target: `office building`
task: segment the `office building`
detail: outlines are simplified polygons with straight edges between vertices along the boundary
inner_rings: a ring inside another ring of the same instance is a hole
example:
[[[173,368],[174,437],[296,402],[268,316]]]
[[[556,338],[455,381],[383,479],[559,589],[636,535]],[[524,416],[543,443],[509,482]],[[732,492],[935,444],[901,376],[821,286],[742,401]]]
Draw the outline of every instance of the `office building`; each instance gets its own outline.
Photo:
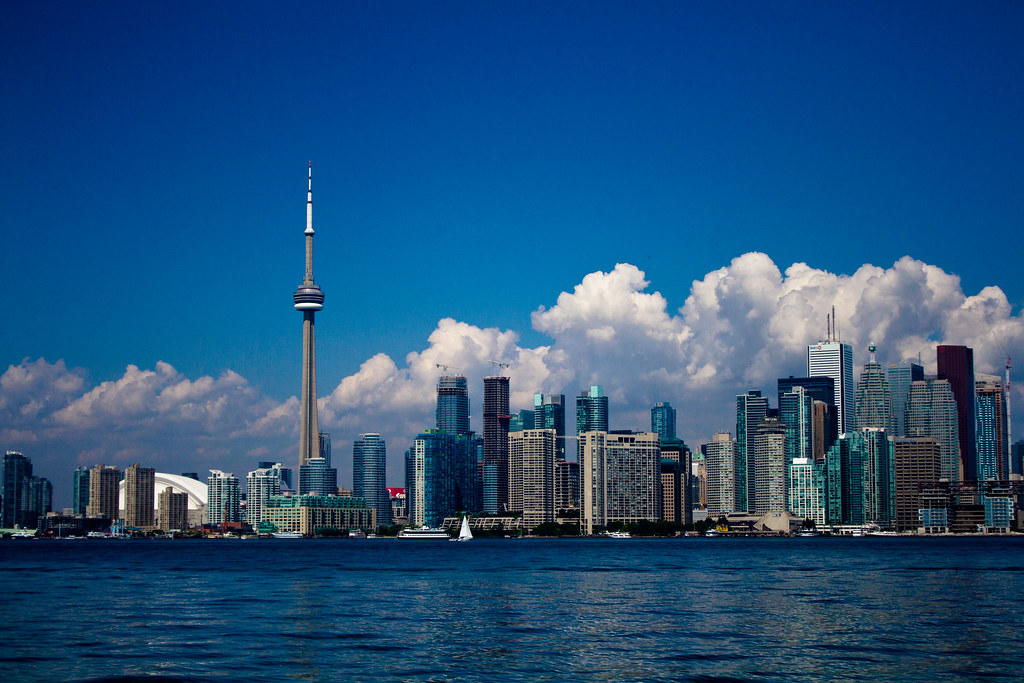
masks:
[[[652,433],[632,434],[628,433],[584,432],[579,436],[581,456],[580,465],[582,497],[581,506],[581,534],[592,535],[596,527],[605,527],[611,522],[634,523],[642,520],[657,521],[660,517],[661,506],[660,465],[660,446],[658,436]]]
[[[566,457],[565,439],[566,435],[565,412],[565,398],[564,394],[552,395],[546,395],[538,393],[534,395],[534,429],[554,429],[556,434],[556,460],[564,461]]]
[[[662,440],[676,439],[676,410],[671,406],[669,402],[658,402],[651,410],[651,431],[659,435]]]
[[[753,457],[748,463],[748,511],[754,514],[763,514],[771,512],[786,512],[787,498],[786,428],[777,415],[765,415],[758,425],[753,437]]]
[[[452,434],[470,434],[470,405],[467,378],[463,376],[444,375],[439,378],[437,386],[436,429]]]
[[[518,413],[511,416],[509,426],[509,432],[517,432],[535,428],[535,412],[531,410],[521,409]]]
[[[907,403],[912,382],[919,381],[925,381],[923,367],[919,362],[912,359],[908,359],[897,363],[889,364],[887,372],[887,376],[890,388],[891,396],[890,404],[893,415],[894,435],[903,437],[907,435],[906,419]]]
[[[124,469],[125,499],[124,518],[126,526],[142,529],[150,529],[155,527],[155,512],[154,508],[155,486],[155,469],[143,467],[138,462]]]
[[[876,347],[872,345],[868,347],[870,355],[869,360],[865,365],[855,391],[855,421],[857,429],[870,428],[885,429],[890,436],[895,433],[895,424],[893,419],[891,387],[880,363],[875,360]]]
[[[299,469],[299,494],[320,496],[337,495],[338,491],[337,474],[337,469],[330,466],[330,461],[323,457],[315,457],[310,459],[306,465],[301,465]]]
[[[208,504],[207,515],[208,523],[212,525],[241,522],[240,497],[240,481],[232,474],[217,470],[211,470],[207,482],[207,494]]]
[[[119,489],[121,478],[121,470],[115,466],[97,465],[90,470],[89,477],[89,501],[87,507],[87,516],[92,517],[104,517],[111,521],[119,519]]]
[[[554,429],[533,429],[509,434],[509,478],[510,512],[523,512],[523,528],[528,532],[540,524],[554,521],[556,505],[555,490],[555,471],[556,433]]]
[[[262,520],[263,511],[272,495],[280,495],[285,487],[283,479],[283,463],[260,463],[260,467],[248,473],[246,479],[246,522],[256,530]]]
[[[874,522],[887,527],[895,523],[895,476],[893,446],[884,429],[867,429],[842,435],[826,456],[827,464],[828,517],[831,524],[858,525]]]
[[[364,499],[367,506],[375,510],[379,525],[390,525],[390,497],[386,489],[386,443],[378,433],[363,433],[353,442],[353,495]]]
[[[815,459],[814,401],[803,386],[794,386],[791,390],[779,397],[779,418],[785,428],[785,448],[786,456],[785,460],[786,468],[796,459],[801,458]]]
[[[976,374],[977,444],[977,479],[982,482],[989,479],[1006,480],[1009,472],[1008,424],[1006,410],[1006,396],[1003,385],[999,377],[985,374]]]
[[[837,409],[835,405],[835,381],[830,377],[790,377],[777,379],[777,396],[781,414],[782,397],[797,387],[802,387],[807,395],[812,399],[813,449],[816,458],[822,459],[825,452],[835,441],[839,434]]]
[[[714,433],[713,440],[705,445],[705,460],[707,475],[707,510],[709,519],[713,519],[743,510],[737,505],[736,482],[736,471],[738,447],[730,432]]]
[[[659,438],[660,446],[662,499],[662,520],[688,524],[693,523],[693,497],[690,483],[693,457],[690,448],[679,438]]]
[[[734,472],[735,480],[735,499],[736,511],[748,511],[751,505],[750,494],[752,472],[750,468],[754,458],[754,437],[758,427],[768,411],[768,401],[758,389],[737,396],[736,405],[736,463]]]
[[[313,242],[314,232],[312,224],[311,163],[310,162],[307,195],[307,204],[305,236],[305,273],[302,283],[293,294],[294,308],[303,314],[302,384],[300,398],[300,429],[299,462],[300,468],[309,464],[312,459],[318,457],[318,429],[314,325],[315,313],[323,309],[324,295],[319,286],[314,282],[313,269]]]
[[[807,346],[807,375],[813,377],[831,377],[834,382],[833,404],[837,409],[837,419],[839,434],[854,430],[854,386],[852,348],[848,344],[830,339]]]
[[[609,410],[608,397],[604,395],[603,387],[599,385],[592,385],[589,389],[582,391],[576,399],[577,421],[576,420],[577,435],[592,431],[597,432],[609,432]]]
[[[434,429],[428,429],[418,435],[406,453],[406,504],[410,523],[416,526],[439,526],[444,518],[466,512],[474,512],[479,510],[475,496],[477,466],[478,442],[465,436],[451,434]]]
[[[823,526],[827,519],[827,505],[825,471],[824,463],[808,457],[800,457],[793,460],[789,470],[789,502],[788,509],[793,515],[802,519],[813,521],[817,527]]]
[[[52,485],[47,478],[34,476],[31,460],[23,454],[17,451],[8,450],[4,454],[0,469],[0,528],[14,528],[35,529],[40,518],[44,517],[52,508]]]
[[[508,478],[508,439],[510,415],[509,400],[509,378],[502,376],[484,377],[483,420],[484,459],[483,503],[484,511],[491,515],[506,511],[509,501]]]
[[[73,514],[85,516],[87,512],[88,501],[89,497],[89,474],[90,468],[85,466],[79,466],[74,470],[73,477]]]
[[[893,440],[895,516],[895,526],[897,531],[916,530],[921,524],[919,511],[922,507],[921,494],[921,485],[936,482],[940,476],[940,445],[936,439],[928,437],[898,437]]]
[[[962,480],[971,481],[978,479],[976,439],[976,385],[972,349],[965,346],[939,345],[937,349],[937,376],[939,380],[947,380],[956,402],[958,437]]]
[[[158,509],[157,524],[159,529],[163,531],[182,530],[188,528],[188,494],[176,492],[169,486],[158,494]]]
[[[936,439],[940,447],[940,477],[955,481],[962,480],[957,409],[957,405],[950,384],[948,380],[926,380],[912,382],[908,393],[906,417],[906,425],[907,437],[930,437]]]

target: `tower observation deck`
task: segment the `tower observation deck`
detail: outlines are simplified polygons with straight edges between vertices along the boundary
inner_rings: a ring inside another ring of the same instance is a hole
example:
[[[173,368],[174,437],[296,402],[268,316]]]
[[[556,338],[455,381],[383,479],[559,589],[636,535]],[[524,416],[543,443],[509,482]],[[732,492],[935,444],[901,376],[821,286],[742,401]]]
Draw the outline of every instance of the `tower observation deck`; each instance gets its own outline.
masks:
[[[314,232],[312,224],[311,161],[309,167],[307,198],[307,209],[305,235],[305,275],[302,283],[293,294],[294,308],[303,314],[302,390],[300,399],[301,405],[299,459],[300,466],[308,465],[311,458],[319,457],[319,429],[317,415],[317,406],[314,321],[315,313],[323,308],[324,294],[313,278],[313,240]]]

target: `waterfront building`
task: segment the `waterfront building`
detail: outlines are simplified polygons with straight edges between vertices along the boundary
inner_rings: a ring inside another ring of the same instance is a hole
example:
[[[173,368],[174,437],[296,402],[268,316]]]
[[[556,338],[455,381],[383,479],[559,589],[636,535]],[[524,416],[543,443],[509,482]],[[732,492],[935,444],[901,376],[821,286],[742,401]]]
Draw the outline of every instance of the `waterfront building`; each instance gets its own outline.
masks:
[[[155,491],[155,468],[142,467],[140,463],[135,463],[125,469],[124,477],[125,491],[124,519],[126,526],[143,529],[149,529],[155,527],[154,501]]]
[[[313,243],[314,231],[312,222],[311,165],[310,161],[307,195],[306,227],[304,232],[305,240],[305,271],[302,283],[293,294],[294,308],[303,314],[302,382],[300,400],[300,439],[299,446],[300,490],[301,494],[301,467],[309,464],[311,460],[318,456],[318,429],[315,351],[315,313],[323,309],[324,295],[319,286],[314,282],[313,269]]]
[[[188,527],[188,494],[175,492],[173,488],[169,486],[158,494],[158,509],[157,524],[159,529],[163,531],[180,530]]]
[[[436,429],[452,434],[470,434],[470,405],[467,378],[463,376],[442,375],[439,379],[437,385]]]
[[[651,410],[651,431],[659,435],[662,440],[676,439],[676,409],[672,407],[669,402],[658,402]]]
[[[554,429],[533,429],[509,434],[509,478],[510,512],[523,512],[523,528],[528,532],[540,524],[554,521],[556,508],[555,489],[555,471],[556,433]]]
[[[875,359],[876,346],[872,345],[868,347],[870,355],[869,360],[865,365],[855,392],[855,422],[857,429],[870,428],[885,429],[890,436],[895,433],[895,424],[893,420],[892,399],[891,389],[882,366]]]
[[[90,468],[86,466],[79,466],[74,470],[73,477],[73,514],[86,516],[89,496],[89,474]]]
[[[893,441],[895,518],[895,526],[898,531],[916,530],[921,525],[920,512],[921,506],[921,485],[936,482],[940,476],[940,444],[936,439],[929,437],[895,437]]]
[[[968,481],[976,480],[978,473],[976,431],[976,385],[972,349],[965,346],[941,345],[937,347],[937,376],[939,380],[948,380],[956,405],[961,478]]]
[[[873,522],[890,527],[895,521],[895,476],[893,446],[884,429],[867,429],[842,435],[827,455],[827,485],[828,521],[832,524],[862,524]]]
[[[386,444],[379,433],[363,433],[353,443],[353,496],[364,498],[367,506],[375,510],[379,525],[390,525],[390,498],[386,489]]]
[[[1006,395],[1000,377],[979,373],[976,377],[977,443],[977,480],[982,481],[989,479],[1008,480],[1008,426],[1006,408]]]
[[[578,510],[580,505],[580,477],[579,462],[574,461],[556,460],[555,465],[555,503],[556,511]]]
[[[406,501],[408,516],[413,526],[437,526],[446,517],[462,512],[475,512],[479,509],[475,494],[476,489],[477,455],[476,441],[461,435],[454,435],[434,429],[428,429],[418,435],[406,453]]]
[[[217,470],[211,470],[207,481],[208,511],[208,523],[212,525],[218,525],[241,521],[240,500],[240,484],[238,478],[232,474]]]
[[[816,526],[821,527],[826,523],[827,502],[824,463],[808,457],[799,457],[792,461],[789,471],[789,510],[794,515],[802,519],[808,519],[814,522]]]
[[[534,396],[534,423],[533,428],[540,429],[554,429],[556,434],[556,460],[561,461],[566,460],[565,432],[566,428],[565,419],[565,394],[546,395],[537,392]]]
[[[741,510],[737,504],[736,487],[737,442],[728,431],[713,434],[712,442],[705,444],[705,460],[707,471],[707,511],[709,519],[715,519]]]
[[[0,468],[0,522],[0,528],[36,528],[39,520],[52,510],[52,485],[47,478],[34,476],[31,461],[28,457],[17,451],[7,450],[4,455]]]
[[[900,362],[890,364],[887,371],[887,375],[891,394],[890,404],[893,414],[894,436],[908,436],[906,421],[907,403],[912,382],[925,380],[922,364],[914,359],[908,359]]]
[[[299,495],[334,495],[338,494],[337,469],[330,466],[330,461],[323,457],[315,457],[310,459],[306,465],[301,465],[299,469]]]
[[[283,486],[283,472],[284,468],[282,463],[261,463],[260,467],[248,473],[246,479],[246,521],[255,529],[262,520],[262,513],[272,495],[281,495]]]
[[[768,401],[759,390],[752,390],[737,396],[736,401],[736,463],[734,471],[736,511],[749,511],[751,503],[752,472],[751,468],[754,457],[754,438],[758,426],[768,413]]]
[[[507,509],[509,501],[508,476],[508,463],[509,403],[509,378],[502,376],[484,377],[483,416],[483,509],[489,514],[496,514]],[[444,515],[436,520],[439,524]]]
[[[837,407],[838,432],[842,434],[854,430],[854,384],[852,354],[851,346],[832,338],[807,346],[807,375],[814,377],[831,377],[834,382],[834,394],[832,403]]]
[[[962,480],[957,409],[957,405],[948,380],[925,380],[912,382],[908,393],[906,417],[906,426],[907,436],[936,438],[940,447],[940,477],[955,481]]]
[[[103,465],[97,465],[90,470],[89,477],[89,501],[87,507],[87,515],[91,517],[104,517],[112,521],[119,519],[119,495],[121,480],[121,470],[115,466]]]
[[[276,531],[292,531],[307,535],[312,535],[326,531],[335,531],[355,529],[375,530],[378,526],[374,510],[366,506],[366,502],[362,498],[351,496],[335,496],[301,495],[293,496],[275,495],[270,497],[263,513],[263,524],[272,526]]]
[[[787,496],[786,427],[775,414],[770,414],[761,419],[753,438],[753,459],[748,462],[748,511],[754,514],[764,514],[770,512],[785,512],[788,500]]]
[[[659,437],[660,445],[662,496],[662,519],[687,524],[693,523],[693,499],[691,481],[691,474],[693,458],[691,450],[682,440],[674,437],[663,439]],[[676,463],[677,467],[666,466],[666,461]],[[671,500],[667,498],[671,494]]]
[[[785,456],[786,469],[796,458],[815,458],[815,441],[813,399],[803,386],[795,386],[779,397],[779,419],[785,427]]]
[[[660,449],[658,435],[651,433],[625,433],[585,432],[579,436],[581,456],[580,465],[582,494],[581,507],[581,534],[592,535],[596,526],[603,527],[614,521],[631,523],[643,520],[656,521],[660,518]]]

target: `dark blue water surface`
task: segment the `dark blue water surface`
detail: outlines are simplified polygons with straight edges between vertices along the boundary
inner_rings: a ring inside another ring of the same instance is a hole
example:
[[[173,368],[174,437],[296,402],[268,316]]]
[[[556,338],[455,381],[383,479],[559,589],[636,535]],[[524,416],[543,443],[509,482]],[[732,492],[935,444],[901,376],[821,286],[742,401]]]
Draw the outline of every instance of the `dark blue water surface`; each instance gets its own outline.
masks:
[[[611,681],[634,680],[908,680],[1019,679],[1024,672],[1024,538],[869,539],[721,539],[644,540],[474,540],[468,543],[390,540],[0,541],[0,683],[152,676],[188,680],[508,680]]]

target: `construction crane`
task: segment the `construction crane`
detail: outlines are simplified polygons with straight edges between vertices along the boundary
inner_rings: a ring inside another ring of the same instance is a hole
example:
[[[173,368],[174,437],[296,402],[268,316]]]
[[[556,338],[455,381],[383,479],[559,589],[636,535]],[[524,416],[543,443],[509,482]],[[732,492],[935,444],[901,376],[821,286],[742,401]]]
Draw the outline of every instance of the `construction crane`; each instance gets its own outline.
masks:
[[[1011,405],[1011,400],[1010,391],[1011,385],[1010,381],[1011,357],[1007,356],[1005,368],[1005,389],[1006,411],[1007,433],[1007,448],[1012,449],[1012,437]]]
[[[461,368],[440,363],[435,363],[435,367],[442,370],[443,375],[448,375],[449,369],[454,370],[460,370]]]
[[[511,363],[505,361],[501,361],[488,359],[487,362],[494,365],[498,368],[498,376],[502,376],[503,370],[510,367]]]

